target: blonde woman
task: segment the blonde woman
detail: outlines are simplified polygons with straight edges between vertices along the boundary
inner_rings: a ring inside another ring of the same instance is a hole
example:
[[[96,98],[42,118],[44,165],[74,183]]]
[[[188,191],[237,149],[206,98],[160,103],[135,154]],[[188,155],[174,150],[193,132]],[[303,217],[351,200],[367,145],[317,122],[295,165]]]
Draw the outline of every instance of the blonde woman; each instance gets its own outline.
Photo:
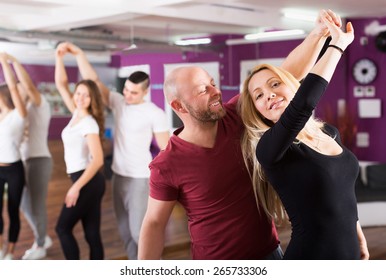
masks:
[[[354,38],[354,32],[351,23],[346,24],[347,32],[343,32],[339,26],[330,22],[327,16],[324,20],[332,36],[331,42],[323,56],[312,69],[301,85],[287,72],[280,68],[264,64],[255,68],[245,82],[240,102],[242,118],[246,126],[246,132],[242,146],[245,160],[254,163],[254,183],[259,200],[269,217],[282,219],[284,212],[278,201],[279,196],[287,212],[292,226],[291,239],[284,255],[284,259],[368,259],[369,257],[365,238],[358,220],[354,186],[359,168],[357,158],[341,144],[337,129],[312,118],[312,112],[323,94],[344,51]]]

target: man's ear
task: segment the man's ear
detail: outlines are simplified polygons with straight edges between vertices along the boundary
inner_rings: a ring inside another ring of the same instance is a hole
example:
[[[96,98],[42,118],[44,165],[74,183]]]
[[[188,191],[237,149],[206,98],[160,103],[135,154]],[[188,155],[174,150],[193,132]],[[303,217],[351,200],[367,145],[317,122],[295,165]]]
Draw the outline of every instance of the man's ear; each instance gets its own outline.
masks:
[[[183,107],[181,103],[177,100],[173,100],[170,105],[171,105],[171,106],[174,110],[178,112],[185,113],[187,112]]]

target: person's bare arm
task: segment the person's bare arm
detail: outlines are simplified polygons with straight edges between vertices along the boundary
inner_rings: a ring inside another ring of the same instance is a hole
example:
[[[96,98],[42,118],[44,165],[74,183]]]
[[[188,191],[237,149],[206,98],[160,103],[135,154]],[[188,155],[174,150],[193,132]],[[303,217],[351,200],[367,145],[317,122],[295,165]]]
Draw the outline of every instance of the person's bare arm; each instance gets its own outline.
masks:
[[[157,144],[160,149],[160,150],[164,150],[166,147],[170,137],[170,135],[169,131],[164,131],[166,132],[162,132],[154,133],[154,136]]]
[[[319,60],[311,70],[310,73],[313,73],[322,77],[328,82],[330,81],[332,77],[338,63],[339,62],[344,50],[351,44],[354,39],[354,29],[350,21],[346,25],[346,30],[342,30],[341,28],[337,26],[326,17],[324,19],[325,23],[328,27],[332,37],[330,44],[334,47],[328,47],[325,53]]]
[[[323,46],[326,39],[329,35],[328,27],[323,22],[322,18],[326,17],[336,24],[336,26],[341,27],[342,23],[340,17],[336,15],[333,11],[329,10],[321,10],[316,21],[315,27],[299,46],[298,46],[292,51],[290,53],[282,64],[281,66],[292,74],[296,79],[300,80],[304,78],[309,72],[314,65]]]
[[[29,75],[25,69],[19,61],[14,57],[10,55],[8,55],[9,59],[13,63],[13,67],[19,81],[28,95],[29,99],[34,105],[39,106],[41,103],[41,97],[40,93],[31,79]]]
[[[68,52],[74,55],[76,59],[80,73],[83,79],[89,79],[94,81],[98,86],[99,90],[100,90],[102,95],[102,99],[105,105],[108,106],[109,104],[109,97],[110,91],[107,86],[103,84],[100,80],[98,75],[94,68],[92,66],[87,57],[85,52],[80,48],[72,43],[67,42],[62,44],[66,45],[65,46]]]
[[[66,52],[62,49],[61,45],[58,45],[58,46],[55,53],[55,81],[56,87],[60,94],[66,106],[71,113],[73,113],[75,109],[75,105],[72,98],[72,95],[69,88],[68,82],[68,78],[65,67],[64,63],[63,58]]]
[[[370,256],[368,248],[366,239],[362,230],[362,228],[358,220],[357,222],[357,233],[359,244],[361,256],[362,261],[363,260],[368,260]]]
[[[27,116],[27,112],[26,107],[23,101],[20,96],[19,91],[17,87],[17,83],[13,72],[8,62],[8,55],[5,53],[0,53],[0,62],[2,66],[5,80],[6,83],[10,92],[12,100],[14,104],[15,108],[22,118],[24,118]]]
[[[149,196],[147,212],[144,219],[142,224],[139,241],[138,250],[138,259],[142,260],[149,259],[155,260],[161,258],[164,246],[165,236],[165,229],[173,209],[177,201],[162,201],[154,199]]]

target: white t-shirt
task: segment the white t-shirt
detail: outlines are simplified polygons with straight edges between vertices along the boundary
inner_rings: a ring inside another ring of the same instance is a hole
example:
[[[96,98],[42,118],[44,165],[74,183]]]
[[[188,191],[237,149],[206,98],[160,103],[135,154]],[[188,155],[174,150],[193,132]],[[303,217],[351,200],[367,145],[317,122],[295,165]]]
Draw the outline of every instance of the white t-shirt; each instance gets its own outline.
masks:
[[[169,132],[169,127],[165,112],[154,104],[150,102],[145,102],[140,104],[130,105],[126,103],[123,95],[115,92],[110,92],[109,99],[109,104],[114,116],[114,144],[112,170],[121,176],[137,178],[147,178],[151,175],[148,166],[152,159],[150,148],[151,142],[153,137],[153,133],[164,132]]]
[[[26,120],[20,116],[19,112],[15,109],[13,109],[0,122],[0,163],[13,163],[18,161],[21,159],[20,150],[20,145],[22,141],[24,134]]]
[[[99,135],[99,127],[95,119],[90,115],[84,117],[77,123],[73,125],[72,124],[77,114],[76,109],[69,123],[63,130],[61,135],[64,147],[64,158],[66,165],[68,175],[69,174],[79,171],[84,170],[87,166],[90,161],[91,157],[90,152],[88,148],[86,136],[89,134],[95,134]]]
[[[31,101],[27,105],[27,120],[28,132],[21,145],[21,156],[24,161],[29,158],[38,157],[51,157],[47,142],[48,138],[49,122],[50,124],[51,113],[49,104],[43,95],[41,97],[41,102],[40,106],[35,106]]]

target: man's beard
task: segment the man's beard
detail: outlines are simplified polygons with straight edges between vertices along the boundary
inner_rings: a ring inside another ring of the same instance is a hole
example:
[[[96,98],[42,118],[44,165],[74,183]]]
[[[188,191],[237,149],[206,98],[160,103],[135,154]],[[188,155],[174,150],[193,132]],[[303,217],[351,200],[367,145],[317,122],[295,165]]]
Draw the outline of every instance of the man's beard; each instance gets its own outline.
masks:
[[[203,123],[210,122],[215,122],[225,116],[226,112],[224,108],[222,106],[222,109],[216,112],[212,112],[209,108],[206,110],[196,110],[189,105],[187,104],[185,104],[186,107],[192,117],[199,121]]]

